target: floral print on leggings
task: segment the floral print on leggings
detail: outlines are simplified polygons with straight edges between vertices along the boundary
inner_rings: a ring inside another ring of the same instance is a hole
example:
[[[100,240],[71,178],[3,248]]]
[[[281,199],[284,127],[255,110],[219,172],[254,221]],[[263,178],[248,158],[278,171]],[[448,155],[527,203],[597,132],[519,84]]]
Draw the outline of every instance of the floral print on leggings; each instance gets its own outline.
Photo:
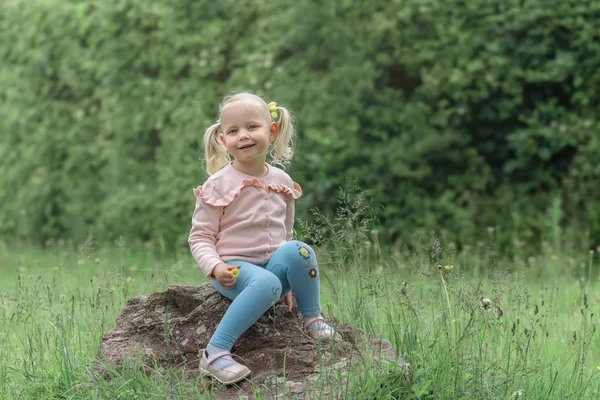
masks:
[[[297,244],[299,254],[304,260],[310,280],[318,279],[318,271],[316,263],[314,258],[311,254],[308,248],[299,244]]]

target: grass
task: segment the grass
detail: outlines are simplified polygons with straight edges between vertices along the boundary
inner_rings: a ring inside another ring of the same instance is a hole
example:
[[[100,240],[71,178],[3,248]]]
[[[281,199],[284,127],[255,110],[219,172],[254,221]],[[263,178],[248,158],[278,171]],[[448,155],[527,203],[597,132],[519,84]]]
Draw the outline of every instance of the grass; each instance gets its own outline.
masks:
[[[528,259],[499,260],[489,246],[474,247],[462,252],[445,248],[435,239],[427,246],[416,246],[411,249],[380,249],[376,236],[359,231],[339,231],[332,241],[337,247],[318,247],[324,310],[335,320],[353,324],[368,333],[386,338],[410,365],[407,371],[367,368],[345,380],[341,375],[323,377],[329,385],[338,385],[343,398],[480,399],[595,399],[600,397],[600,341],[596,329],[600,318],[597,254],[554,252],[549,248]],[[94,377],[90,366],[103,334],[114,327],[115,321],[126,301],[133,296],[164,290],[170,284],[196,285],[204,281],[187,251],[166,255],[150,245],[129,247],[122,244],[97,249],[91,239],[77,250],[59,245],[42,248],[0,245],[0,399],[126,399],[203,398],[200,380],[185,381],[170,370],[158,376],[147,377],[135,369],[115,371],[111,383]],[[204,396],[209,399],[220,387],[211,387]]]

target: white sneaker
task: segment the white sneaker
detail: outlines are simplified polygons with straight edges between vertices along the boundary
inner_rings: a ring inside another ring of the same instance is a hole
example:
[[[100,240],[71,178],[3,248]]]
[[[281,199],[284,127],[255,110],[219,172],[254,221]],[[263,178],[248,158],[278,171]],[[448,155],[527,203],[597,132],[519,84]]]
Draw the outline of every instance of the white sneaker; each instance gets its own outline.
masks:
[[[307,319],[303,324],[304,327],[312,338],[316,340],[333,338],[336,334],[335,330],[325,322],[325,321],[322,317],[318,316]],[[309,327],[314,324],[318,324],[313,328],[317,329],[309,329]]]
[[[218,352],[206,358],[206,350],[202,348],[201,353],[199,369],[203,375],[210,376],[223,384],[232,384],[243,380],[251,374],[251,370],[247,367],[234,361],[234,364],[228,366],[222,369],[219,369],[212,366],[211,363],[219,358],[227,355],[231,355],[230,351],[225,350]]]

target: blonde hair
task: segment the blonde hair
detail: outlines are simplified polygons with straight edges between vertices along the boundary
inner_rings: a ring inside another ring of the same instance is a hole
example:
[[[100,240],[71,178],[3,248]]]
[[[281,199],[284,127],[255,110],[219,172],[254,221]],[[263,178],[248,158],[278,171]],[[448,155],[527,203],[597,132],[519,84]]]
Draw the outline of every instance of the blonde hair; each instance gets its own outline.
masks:
[[[265,114],[271,122],[276,122],[279,127],[279,132],[275,141],[271,144],[269,154],[271,158],[271,163],[284,167],[292,160],[295,135],[292,116],[289,110],[284,107],[276,106],[278,118],[274,120],[270,113],[269,107],[263,98],[254,94],[246,92],[240,92],[228,96],[224,98],[219,107],[219,118],[216,123],[207,128],[204,134],[204,146],[206,169],[208,175],[214,174],[230,162],[231,158],[219,137],[221,130],[221,126],[220,122],[223,111],[227,108],[235,104],[243,104],[257,107],[264,111]]]

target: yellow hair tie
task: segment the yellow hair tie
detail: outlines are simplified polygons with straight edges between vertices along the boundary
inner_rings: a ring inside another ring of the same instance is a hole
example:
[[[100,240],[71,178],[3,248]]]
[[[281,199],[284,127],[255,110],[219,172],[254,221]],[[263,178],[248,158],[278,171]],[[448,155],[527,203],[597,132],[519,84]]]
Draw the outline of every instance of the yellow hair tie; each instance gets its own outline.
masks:
[[[270,102],[268,105],[270,113],[273,119],[276,120],[278,116],[277,105],[277,103],[275,102]]]

